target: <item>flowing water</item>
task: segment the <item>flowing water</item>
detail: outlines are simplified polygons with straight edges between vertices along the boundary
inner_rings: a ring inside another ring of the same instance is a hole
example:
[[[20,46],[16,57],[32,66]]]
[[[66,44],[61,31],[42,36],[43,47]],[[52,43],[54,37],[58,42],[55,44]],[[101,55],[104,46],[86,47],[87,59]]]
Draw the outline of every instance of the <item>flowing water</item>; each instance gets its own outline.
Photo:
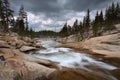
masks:
[[[47,49],[41,50],[36,52],[36,54],[31,54],[35,57],[43,59],[50,60],[57,63],[59,66],[70,67],[70,68],[83,69],[87,71],[94,72],[94,71],[98,71],[103,74],[106,79],[109,80],[118,80],[110,74],[111,73],[109,73],[105,71],[114,70],[118,68],[114,66],[101,61],[96,60],[91,57],[90,55],[86,54],[78,53],[69,48],[63,48],[65,47],[60,48],[56,48],[54,47],[58,45],[61,44],[51,39],[47,39],[49,40],[39,40],[38,43],[39,44],[46,48]]]

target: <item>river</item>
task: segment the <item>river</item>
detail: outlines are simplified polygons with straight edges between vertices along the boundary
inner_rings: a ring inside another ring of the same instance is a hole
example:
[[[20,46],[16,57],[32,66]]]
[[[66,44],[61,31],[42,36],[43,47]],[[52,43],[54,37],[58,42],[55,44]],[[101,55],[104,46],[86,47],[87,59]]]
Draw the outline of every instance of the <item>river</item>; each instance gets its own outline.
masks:
[[[54,47],[58,45],[61,44],[51,39],[42,39],[44,40],[39,40],[38,43],[39,44],[46,48],[46,49],[34,52],[37,54],[32,54],[31,52],[32,56],[33,56],[37,58],[49,60],[54,62],[58,64],[58,66],[62,67],[61,66],[72,68],[78,69],[82,69],[90,72],[94,72],[96,71],[102,74],[104,78],[106,78],[108,80],[119,80],[117,79],[109,73],[109,71],[117,69],[117,67],[110,64],[104,62],[100,60],[97,60],[91,57],[90,55],[76,52],[73,50],[69,48],[63,48],[65,47],[57,48]]]

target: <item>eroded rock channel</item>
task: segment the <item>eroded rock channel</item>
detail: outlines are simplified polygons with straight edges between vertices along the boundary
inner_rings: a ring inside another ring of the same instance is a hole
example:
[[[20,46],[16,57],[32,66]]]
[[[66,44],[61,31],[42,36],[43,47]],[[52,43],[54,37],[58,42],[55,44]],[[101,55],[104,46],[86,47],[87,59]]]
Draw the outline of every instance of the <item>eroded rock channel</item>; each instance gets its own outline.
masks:
[[[115,75],[111,73],[113,73],[120,68],[118,68],[118,67],[108,63],[103,62],[103,60],[97,60],[91,57],[92,56],[84,53],[75,52],[73,49],[69,48],[62,47],[58,48],[56,48],[54,47],[58,45],[61,44],[51,39],[45,39],[43,40],[39,40],[38,43],[39,44],[46,48],[47,49],[39,50],[41,51],[30,52],[30,55],[40,59],[44,59],[52,61],[56,64],[58,65],[60,70],[58,70],[51,75],[53,75],[55,76],[50,79],[53,80],[73,80],[71,79],[75,78],[75,80],[91,80],[89,79],[96,80],[119,80],[118,77],[114,76]]]

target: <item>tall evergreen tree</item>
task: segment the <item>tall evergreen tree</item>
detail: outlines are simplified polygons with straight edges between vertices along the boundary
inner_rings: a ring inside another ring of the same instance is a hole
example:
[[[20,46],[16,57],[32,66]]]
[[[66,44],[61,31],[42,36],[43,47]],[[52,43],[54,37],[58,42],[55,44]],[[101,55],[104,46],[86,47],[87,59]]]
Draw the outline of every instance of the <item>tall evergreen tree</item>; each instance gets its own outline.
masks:
[[[119,23],[120,21],[120,7],[118,2],[115,10],[116,18],[116,22]]]
[[[116,19],[115,8],[115,4],[113,2],[110,10],[111,10],[111,19],[114,20]]]
[[[84,29],[83,24],[84,23],[80,22],[79,29],[81,39],[82,41],[84,39],[83,35],[84,37]]]
[[[95,21],[94,19],[92,27],[93,33],[94,36],[98,36],[101,35],[101,34],[103,31],[104,18],[103,17],[103,12],[101,10],[100,14],[97,12],[99,11],[96,12]]]
[[[117,24],[115,23],[119,23],[119,20],[117,16],[117,9],[114,3],[113,2],[111,6],[108,6],[110,7],[106,9],[105,18],[105,25],[104,30],[106,30],[104,31],[109,30],[109,31],[115,28],[111,25]],[[119,3],[118,6],[119,8]],[[119,13],[118,12],[118,14],[119,14]],[[118,19],[118,20],[117,21],[117,19]]]
[[[99,21],[99,15],[98,10],[95,17],[95,23],[97,24]]]
[[[3,29],[4,28],[3,25],[4,14],[3,11],[3,2],[4,1],[0,0],[0,28]]]
[[[91,29],[90,28],[90,10],[88,8],[86,18],[86,25],[85,25],[87,30]]]
[[[70,25],[68,25],[67,31],[69,36],[70,34],[71,36],[72,30],[72,29]]]
[[[3,25],[3,30],[4,32],[8,32],[9,26],[11,23],[12,20],[13,22],[13,13],[14,11],[10,9],[10,5],[8,0],[0,0],[0,14],[1,22],[0,20],[2,27]]]
[[[18,33],[22,35],[25,35],[26,31],[26,30],[28,27],[27,13],[25,11],[23,6],[22,5],[19,11],[19,16],[16,22],[17,25],[16,26],[17,30],[18,28]]]
[[[24,9],[23,4],[20,8],[19,13],[19,19],[25,19],[26,17],[26,13]]]
[[[76,19],[73,25],[72,30],[74,34],[77,34],[79,30],[78,21],[77,19]]]
[[[63,37],[68,36],[68,26],[66,22],[65,24],[60,32],[60,33],[62,36]]]
[[[103,28],[104,22],[104,18],[102,10],[101,11],[99,17],[99,33],[100,35],[103,31],[103,30],[104,26]]]
[[[94,36],[98,36],[98,34],[99,26],[98,28],[99,24],[98,26],[99,20],[99,16],[98,11],[96,12],[95,21],[94,19],[92,27],[93,33]]]
[[[99,17],[101,25],[102,23],[103,25],[104,19],[104,18],[102,10],[101,11]]]
[[[83,27],[85,31],[86,21],[86,17],[84,17],[83,20]]]
[[[85,22],[84,26],[85,30],[84,28],[85,32],[84,33],[86,34],[84,34],[85,38],[88,38],[89,36],[89,32],[91,23],[90,20],[91,22],[90,17],[90,10],[88,8],[87,13],[85,17]]]

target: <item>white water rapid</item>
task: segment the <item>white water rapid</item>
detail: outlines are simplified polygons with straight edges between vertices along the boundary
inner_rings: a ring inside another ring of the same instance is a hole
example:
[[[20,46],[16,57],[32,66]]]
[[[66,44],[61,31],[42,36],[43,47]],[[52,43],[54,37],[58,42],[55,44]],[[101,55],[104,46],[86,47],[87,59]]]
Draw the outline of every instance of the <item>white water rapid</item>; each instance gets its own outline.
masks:
[[[47,40],[39,40],[38,43],[42,45],[42,46],[46,48],[47,49],[41,50],[36,52],[36,54],[31,54],[35,57],[44,59],[52,61],[58,63],[59,66],[69,67],[72,68],[83,69],[87,71],[93,72],[95,69],[95,71],[100,70],[113,70],[118,68],[114,66],[101,61],[98,61],[94,59],[89,55],[88,54],[78,53],[69,48],[63,48],[65,47],[57,48],[54,47],[58,45],[61,44],[53,40],[49,39]],[[103,74],[107,76],[104,76],[109,79],[107,80],[118,80],[112,76],[105,73]]]

